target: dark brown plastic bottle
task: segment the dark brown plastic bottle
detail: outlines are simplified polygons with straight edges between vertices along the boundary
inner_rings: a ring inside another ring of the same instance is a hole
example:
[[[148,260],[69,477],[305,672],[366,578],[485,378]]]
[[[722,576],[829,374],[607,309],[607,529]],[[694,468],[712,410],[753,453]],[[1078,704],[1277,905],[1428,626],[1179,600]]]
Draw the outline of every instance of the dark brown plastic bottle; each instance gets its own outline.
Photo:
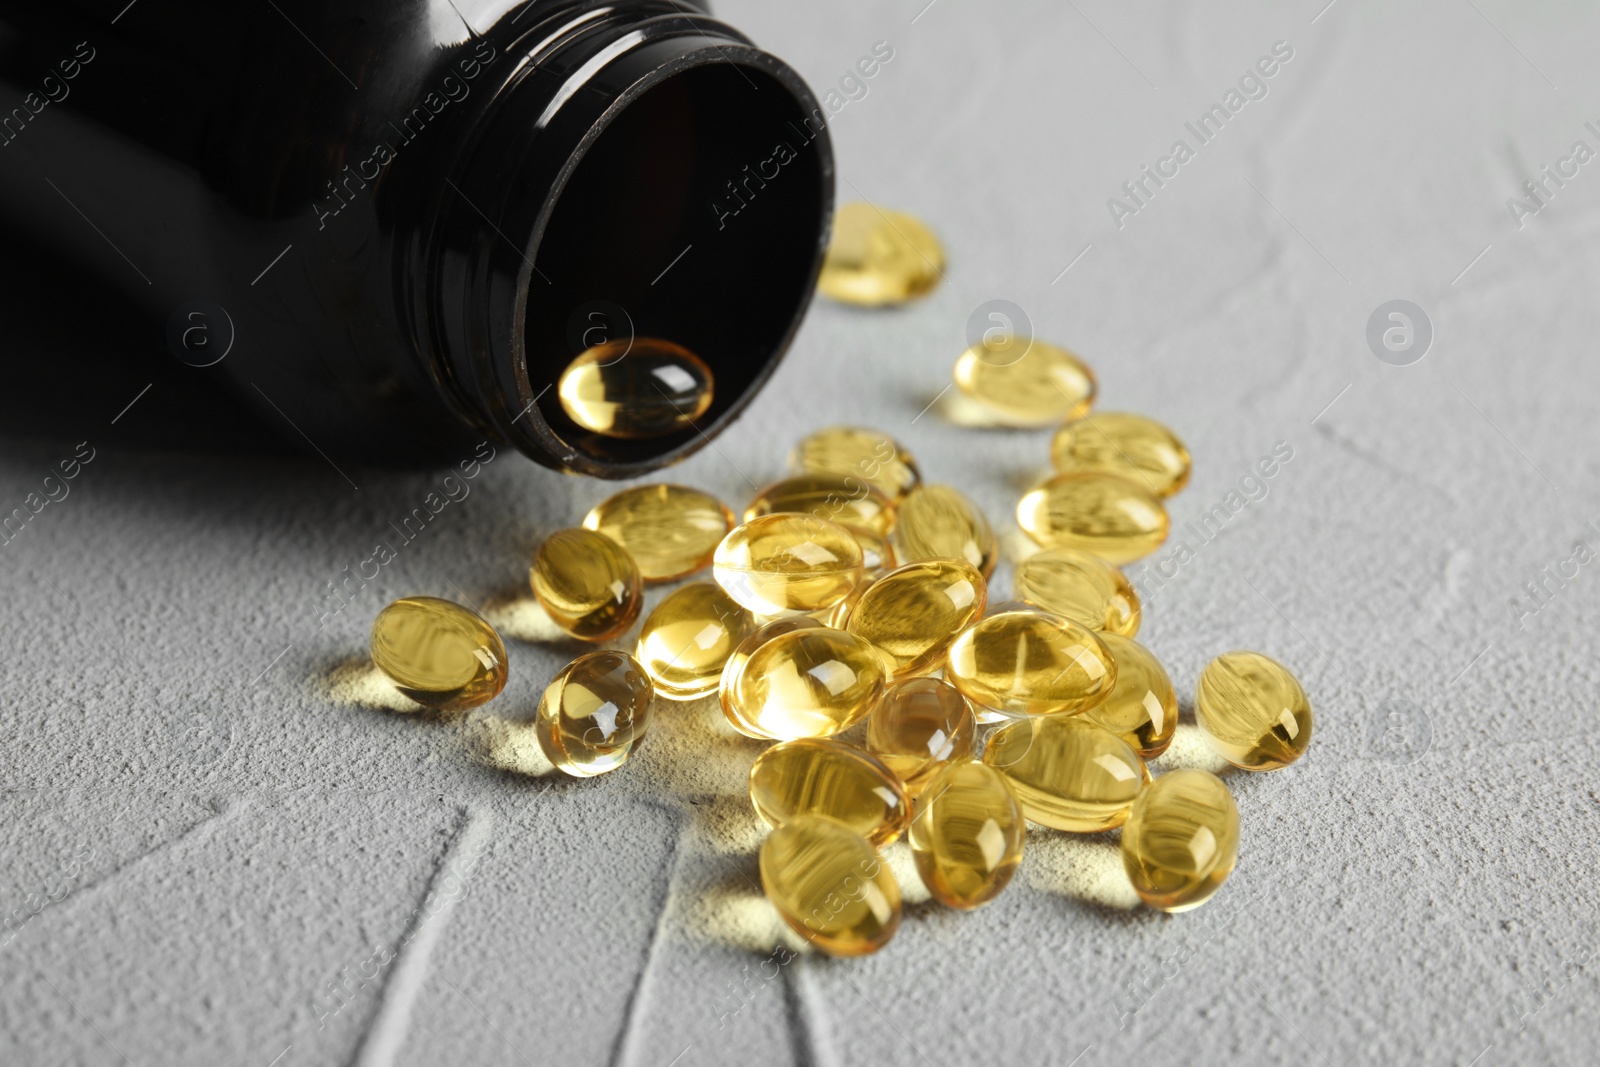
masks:
[[[458,456],[488,436],[557,469],[608,477],[636,476],[695,451],[746,404],[782,356],[812,295],[831,215],[834,167],[819,105],[796,73],[688,0],[528,0],[258,0],[218,4],[181,0],[0,2],[0,226],[80,265],[91,284],[124,288],[150,316],[149,330],[165,330],[173,356],[227,378],[238,394],[324,452],[385,461]],[[629,334],[672,339],[700,355],[716,373],[716,400],[697,428],[654,440],[618,440],[587,433],[564,416],[553,386],[562,368],[588,344]]]

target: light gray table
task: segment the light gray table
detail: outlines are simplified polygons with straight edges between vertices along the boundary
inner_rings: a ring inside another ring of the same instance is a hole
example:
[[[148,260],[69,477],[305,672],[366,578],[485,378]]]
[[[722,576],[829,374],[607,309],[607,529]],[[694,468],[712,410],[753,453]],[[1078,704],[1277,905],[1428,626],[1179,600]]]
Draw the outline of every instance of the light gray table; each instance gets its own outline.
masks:
[[[1600,162],[1562,164],[1577,140],[1600,150],[1599,14],[1572,2],[1533,9],[1504,0],[1197,4],[725,1],[718,11],[827,88],[883,40],[895,55],[833,118],[843,198],[870,198],[927,218],[949,246],[948,282],[922,304],[878,314],[818,305],[781,372],[743,421],[671,476],[742,502],[806,430],[840,420],[880,425],[912,447],[929,477],[968,490],[1015,542],[1014,500],[1047,460],[1047,434],[957,428],[934,407],[975,307],[997,297],[1023,306],[1039,334],[1078,349],[1100,372],[1104,407],[1152,413],[1186,437],[1197,462],[1163,572],[1132,567],[1150,598],[1146,638],[1186,695],[1207,658],[1233,646],[1263,649],[1299,672],[1318,711],[1317,737],[1304,764],[1274,776],[1230,776],[1242,810],[1242,862],[1212,905],[1176,918],[1132,906],[1113,840],[1034,832],[1013,888],[970,916],[926,904],[902,849],[892,854],[912,902],[897,940],[869,960],[786,959],[774,915],[752,888],[759,834],[741,785],[755,746],[729,735],[708,703],[663,709],[640,756],[620,773],[584,784],[553,779],[518,725],[574,646],[545,636],[521,592],[532,547],[607,491],[504,455],[344,609],[319,625],[325,585],[356,566],[443,474],[347,470],[358,491],[325,465],[134,450],[106,423],[71,491],[0,552],[4,757],[0,1063],[670,1064],[1591,1063],[1600,1027],[1596,964],[1600,744],[1595,733],[1600,567],[1573,560],[1576,542],[1600,546],[1595,352]],[[477,602],[516,638],[507,693],[458,722],[396,713],[361,661],[372,614],[408,592]],[[1395,298],[1421,306],[1435,334],[1420,362],[1388,366],[1367,345],[1368,316]],[[71,447],[9,440],[0,459],[0,506],[9,511]],[[1187,130],[1280,40],[1294,53],[1207,143]],[[1541,202],[1521,190],[1546,164],[1577,172]],[[1119,188],[1149,165],[1172,175],[1135,205]],[[1242,482],[1279,441],[1293,456],[1270,480]],[[1187,725],[1169,765],[1206,760]],[[1215,538],[1193,530],[1219,502],[1229,517]],[[1162,165],[1182,138],[1193,158]]]

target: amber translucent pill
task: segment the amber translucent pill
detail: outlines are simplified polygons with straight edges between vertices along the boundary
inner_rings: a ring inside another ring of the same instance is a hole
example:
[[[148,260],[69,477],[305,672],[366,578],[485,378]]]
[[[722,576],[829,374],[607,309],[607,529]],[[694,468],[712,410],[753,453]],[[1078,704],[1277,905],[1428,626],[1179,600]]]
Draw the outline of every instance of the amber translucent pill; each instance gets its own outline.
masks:
[[[980,725],[992,725],[996,723],[1008,722],[1018,717],[1018,713],[1001,712],[981,704],[973,704],[969,701],[973,709],[976,721]],[[1013,612],[1034,612],[1042,610],[1031,604],[1018,600],[991,602],[986,609],[986,617]],[[946,672],[948,675],[948,659]]]
[[[1217,657],[1203,670],[1196,690],[1195,709],[1197,722],[1215,750],[1227,761],[1245,770],[1270,771],[1289,765],[1305,751],[1313,732],[1313,712],[1302,686],[1282,664],[1257,652],[1235,651]]]
[[[823,628],[824,622],[808,615],[795,615],[772,620],[759,626],[737,645],[724,666],[718,686],[720,703],[725,716],[735,729],[749,737],[770,740],[770,736],[753,723],[746,720],[734,697],[737,681],[749,657],[760,647],[776,637],[802,629]]]
[[[867,749],[888,767],[914,795],[950,764],[968,760],[972,755],[977,726],[970,703],[951,685],[932,678],[914,678],[889,687],[869,717],[865,741]]]
[[[888,867],[865,838],[826,816],[803,815],[794,817],[772,832],[762,844],[759,863],[763,889],[785,923],[822,953],[835,956],[862,956],[879,950],[891,939],[900,924],[902,911],[901,893]]]
[[[960,559],[935,559],[906,564],[873,582],[851,609],[844,629],[876,646],[892,663],[896,679],[929,673],[942,667],[945,654],[958,633],[982,617],[986,601],[986,583],[976,567]]]
[[[800,474],[772,483],[758,492],[745,511],[743,518],[745,522],[771,514],[790,513],[803,514],[833,522],[852,530],[862,529],[886,536],[894,521],[893,505],[889,498],[862,478],[829,474]]]
[[[972,909],[995,898],[1010,881],[1023,855],[1025,825],[1023,812],[1006,777],[983,763],[964,761],[948,766],[919,799],[908,837],[918,872],[931,895],[946,905],[961,909]]]
[[[592,777],[615,769],[627,760],[644,737],[650,720],[652,685],[641,665],[626,653],[605,649],[580,656],[559,672],[541,697],[535,727],[542,751],[556,768],[573,777]]]
[[[864,557],[859,544],[848,530],[836,524],[807,515],[775,514],[751,520],[731,531],[719,545],[714,555],[713,576],[735,601],[759,616],[779,616],[828,609],[846,597],[864,575]]]
[[[1110,693],[1100,702],[1084,713],[1084,717],[1118,735],[1147,760],[1165,752],[1172,742],[1178,718],[1178,707],[1175,692],[1167,671],[1149,650],[1134,640],[1110,633],[1100,633],[1100,638],[1110,652],[1117,667],[1116,681]]]
[[[502,691],[508,676],[506,650],[496,631],[475,612],[447,600],[430,597],[406,597],[389,604],[375,617],[368,646],[374,664],[404,695],[429,708],[450,711],[470,709],[482,705]]]
[[[671,700],[691,700],[717,691],[724,667],[736,647],[757,628],[757,620],[711,581],[690,582],[662,599],[642,624],[636,655],[661,695]]]
[[[841,204],[834,215],[832,235],[818,282],[818,291],[832,299],[865,307],[901,303],[926,294],[935,287],[943,273],[945,258],[941,245],[931,231],[917,218],[862,202]]]
[[[715,497],[695,489],[671,484],[652,484],[625,489],[594,506],[581,524],[616,541],[634,558],[646,583],[666,581],[690,575],[710,566],[716,547],[734,525],[733,513]]]
[[[1115,633],[1130,637],[1137,633],[1141,620],[1141,604],[1133,585],[1120,570],[1094,554],[1076,549],[1056,547],[1040,550],[1017,565],[1014,578],[1014,595],[1027,603],[1095,630]]]
[[[555,625],[572,636],[584,641],[603,642],[625,632],[638,617],[642,604],[642,577],[632,557],[616,542],[599,533],[583,529],[568,529],[551,534],[539,548],[530,572],[531,589]]]
[[[1122,476],[1162,498],[1176,493],[1188,483],[1191,467],[1190,453],[1180,439],[1161,423],[1136,414],[1102,412],[1071,422],[1056,431],[1051,446],[1052,465],[1060,472],[1096,472]]]
[[[802,439],[789,456],[790,467],[795,473],[820,474],[862,478],[893,500],[897,500],[921,481],[918,466],[912,456],[892,438],[878,431],[858,427],[836,426],[817,431]]]
[[[1105,644],[1087,628],[1046,612],[1023,610],[990,615],[963,631],[950,646],[944,678],[975,703],[1009,715],[1043,715],[1081,712],[1106,698],[1116,681],[1116,666]]]
[[[837,820],[881,848],[899,837],[909,820],[911,804],[903,786],[889,769],[868,753],[838,741],[825,739],[800,739],[772,746],[757,758],[749,775],[749,792],[755,810],[762,820],[774,828],[797,814],[824,815]]]
[[[778,740],[830,736],[849,728],[866,716],[879,699],[886,685],[887,669],[875,647],[854,635],[824,627],[804,629],[778,636],[756,649],[742,667],[730,694],[739,718],[761,733]]]
[[[1122,863],[1135,890],[1147,905],[1169,912],[1180,912],[1199,906],[1216,893],[1236,863],[1239,835],[1238,811],[1230,791],[1217,776],[1201,770],[1183,769],[1162,774],[1136,798],[1121,836]]]
[[[897,558],[901,564],[942,557],[962,559],[976,567],[986,580],[992,574],[998,560],[998,542],[988,521],[980,509],[958,490],[943,485],[921,485],[909,492],[899,507],[893,538]]]
[[[1094,375],[1082,361],[1066,350],[1034,338],[1030,343],[1008,334],[1000,343],[975,345],[959,356],[953,375],[956,386],[966,398],[979,404],[996,422],[1005,425],[1028,427],[1049,425],[1084,415],[1091,408],[1097,389]]]
[[[1151,780],[1147,767],[1134,750],[1114,734],[1079,716],[1052,715],[1021,720],[1000,728],[988,740],[982,761],[1007,776],[1028,819],[1043,825],[1072,832],[1097,832],[1122,825],[1141,789]]]
[[[629,341],[613,341],[587,349],[562,372],[557,391],[563,411],[580,427],[612,438],[649,438],[688,429],[711,406],[713,395],[712,370],[689,350],[668,341],[649,338],[635,338]]]
[[[1090,472],[1057,475],[1027,493],[1017,505],[1018,526],[1033,540],[1044,547],[1069,547],[1091,552],[1117,565],[1148,555],[1165,541],[1169,531],[1169,518],[1160,499],[1142,487],[1121,477]]]

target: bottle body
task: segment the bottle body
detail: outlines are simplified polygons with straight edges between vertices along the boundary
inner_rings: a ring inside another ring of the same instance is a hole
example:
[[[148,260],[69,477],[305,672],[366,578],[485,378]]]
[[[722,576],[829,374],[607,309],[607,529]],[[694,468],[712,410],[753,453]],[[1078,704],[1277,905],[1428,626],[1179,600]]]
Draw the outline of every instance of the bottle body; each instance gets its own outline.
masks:
[[[820,110],[794,72],[697,8],[670,0],[611,3],[346,0],[250,5],[137,4],[118,12],[62,0],[45,13],[21,4],[0,3],[0,223],[82,264],[89,286],[113,285],[135,296],[172,357],[226,378],[241,397],[324,453],[401,461],[453,455],[488,436],[559,469],[616,477],[640,473],[694,450],[742,407],[779,359],[810,297],[832,203],[832,163]],[[700,426],[657,442],[614,442],[586,433],[563,416],[553,384],[565,364],[591,343],[631,336],[665,336],[698,352],[717,373],[718,398]]]

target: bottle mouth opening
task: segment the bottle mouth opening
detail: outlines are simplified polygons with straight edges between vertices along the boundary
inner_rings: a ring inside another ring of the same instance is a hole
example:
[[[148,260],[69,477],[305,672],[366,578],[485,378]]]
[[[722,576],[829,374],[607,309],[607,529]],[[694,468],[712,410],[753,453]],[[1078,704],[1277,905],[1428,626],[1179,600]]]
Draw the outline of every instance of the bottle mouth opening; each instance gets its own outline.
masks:
[[[737,414],[775,367],[809,303],[821,260],[832,207],[832,160],[819,108],[796,74],[767,55],[737,44],[686,53],[621,95],[564,169],[542,227],[532,236],[522,277],[513,339],[535,409],[523,423],[568,469],[608,477],[639,475],[690,453],[708,441],[714,427]],[[660,438],[622,439],[601,435],[575,423],[563,410],[556,384],[567,365],[590,345],[633,338],[659,338],[684,346],[703,360],[714,374],[713,404],[690,428]]]

